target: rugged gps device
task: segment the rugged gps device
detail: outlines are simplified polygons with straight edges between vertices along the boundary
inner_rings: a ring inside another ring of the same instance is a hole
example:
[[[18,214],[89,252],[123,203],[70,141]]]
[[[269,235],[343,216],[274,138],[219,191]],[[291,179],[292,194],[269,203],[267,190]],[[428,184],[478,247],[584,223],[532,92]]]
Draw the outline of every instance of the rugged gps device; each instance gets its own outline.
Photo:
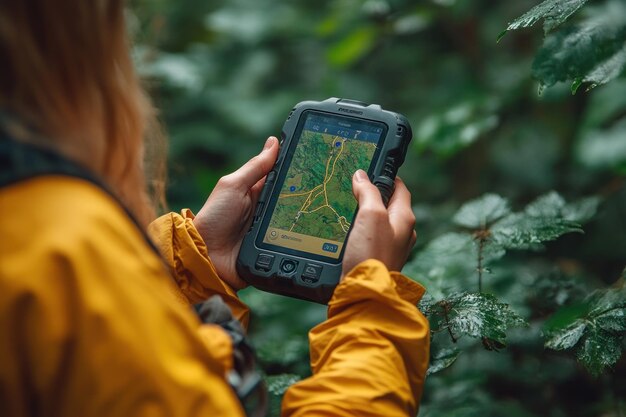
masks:
[[[357,211],[357,203],[352,190],[352,175],[359,169],[366,171],[372,181],[379,189],[386,205],[393,192],[396,173],[403,162],[412,133],[407,119],[399,114],[384,110],[379,106],[346,99],[331,98],[321,102],[307,101],[297,104],[288,116],[281,133],[281,149],[275,166],[268,174],[255,211],[252,225],[244,238],[237,262],[238,273],[245,281],[262,290],[327,304],[340,278],[345,244]]]

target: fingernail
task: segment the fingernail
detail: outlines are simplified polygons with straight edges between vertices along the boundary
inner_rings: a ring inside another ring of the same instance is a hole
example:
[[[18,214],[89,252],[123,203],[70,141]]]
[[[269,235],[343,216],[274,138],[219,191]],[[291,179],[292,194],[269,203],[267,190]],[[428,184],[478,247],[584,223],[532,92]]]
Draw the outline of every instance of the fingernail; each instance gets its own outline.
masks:
[[[367,174],[362,170],[360,169],[355,172],[355,178],[357,182],[361,182],[369,180],[368,179]]]
[[[263,151],[267,150],[271,148],[273,144],[273,137],[269,137],[266,141],[264,146]]]

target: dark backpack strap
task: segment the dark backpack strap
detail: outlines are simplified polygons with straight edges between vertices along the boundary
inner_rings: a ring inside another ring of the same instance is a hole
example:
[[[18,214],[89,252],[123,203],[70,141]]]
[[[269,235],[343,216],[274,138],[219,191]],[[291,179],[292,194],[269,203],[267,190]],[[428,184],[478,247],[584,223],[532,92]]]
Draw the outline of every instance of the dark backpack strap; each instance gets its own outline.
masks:
[[[233,316],[232,311],[219,295],[215,295],[207,300],[194,306],[197,314],[202,322],[219,325],[230,336],[233,346],[233,369],[227,374],[227,380],[239,399],[242,406],[248,417],[261,417],[267,414],[268,401],[266,387],[260,374],[257,370],[255,353],[245,334],[245,330],[239,321]]]
[[[0,188],[41,176],[50,175],[60,175],[82,179],[95,185],[111,197],[124,211],[152,250],[160,257],[160,253],[131,211],[127,208],[104,182],[94,174],[67,158],[51,150],[40,147],[34,145],[13,140],[6,132],[0,130]]]

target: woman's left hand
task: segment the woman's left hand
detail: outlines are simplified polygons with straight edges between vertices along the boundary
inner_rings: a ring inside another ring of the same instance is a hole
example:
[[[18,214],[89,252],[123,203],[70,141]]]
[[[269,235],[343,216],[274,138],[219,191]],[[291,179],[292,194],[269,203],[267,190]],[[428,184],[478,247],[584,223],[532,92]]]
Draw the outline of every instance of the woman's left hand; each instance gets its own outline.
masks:
[[[253,158],[235,172],[225,176],[220,179],[202,208],[195,217],[194,224],[206,244],[209,255],[220,277],[236,290],[244,288],[247,284],[238,275],[236,271],[236,262],[243,238],[250,226],[258,198],[264,184],[266,176],[274,165],[277,158],[279,149],[278,140],[274,137],[270,137],[261,153]]]

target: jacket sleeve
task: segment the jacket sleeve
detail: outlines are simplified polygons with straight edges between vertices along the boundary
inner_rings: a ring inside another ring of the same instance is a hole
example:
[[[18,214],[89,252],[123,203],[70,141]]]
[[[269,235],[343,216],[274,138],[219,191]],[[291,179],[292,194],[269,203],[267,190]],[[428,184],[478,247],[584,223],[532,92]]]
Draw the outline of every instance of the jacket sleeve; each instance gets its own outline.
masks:
[[[189,303],[194,304],[205,300],[214,295],[219,295],[231,309],[235,317],[247,328],[249,320],[249,309],[238,297],[236,293],[230,286],[220,279],[210,259],[205,243],[197,231],[193,223],[194,216],[190,210],[184,209],[181,214],[169,213],[160,217],[151,223],[148,230],[153,240],[159,249],[184,299]]]
[[[310,331],[309,335],[313,376],[294,385],[285,394],[282,407],[284,416],[416,416],[429,358],[429,329],[427,320],[415,306],[425,291],[421,286],[398,273],[389,273],[383,264],[373,259],[360,264],[350,272],[336,290],[329,304],[328,319]]]

